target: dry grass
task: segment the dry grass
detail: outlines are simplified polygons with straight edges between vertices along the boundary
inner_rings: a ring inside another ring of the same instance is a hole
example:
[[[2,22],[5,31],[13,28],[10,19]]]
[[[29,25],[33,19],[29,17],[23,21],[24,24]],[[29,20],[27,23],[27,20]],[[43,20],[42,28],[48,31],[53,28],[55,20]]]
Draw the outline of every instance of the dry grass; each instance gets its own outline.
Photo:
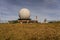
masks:
[[[0,24],[0,40],[60,40],[60,23],[49,23],[47,24]]]

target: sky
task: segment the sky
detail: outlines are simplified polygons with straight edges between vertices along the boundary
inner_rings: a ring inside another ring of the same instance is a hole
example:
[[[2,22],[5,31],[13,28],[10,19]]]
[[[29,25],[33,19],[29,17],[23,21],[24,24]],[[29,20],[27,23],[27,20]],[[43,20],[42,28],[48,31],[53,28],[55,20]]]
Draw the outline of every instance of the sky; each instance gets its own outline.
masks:
[[[17,20],[19,18],[18,13],[20,9],[25,8],[29,9],[31,13],[31,19],[34,20],[36,15],[37,17],[38,15],[38,20],[41,21],[42,21],[46,18],[48,20],[60,20],[60,0],[0,0],[0,20]]]

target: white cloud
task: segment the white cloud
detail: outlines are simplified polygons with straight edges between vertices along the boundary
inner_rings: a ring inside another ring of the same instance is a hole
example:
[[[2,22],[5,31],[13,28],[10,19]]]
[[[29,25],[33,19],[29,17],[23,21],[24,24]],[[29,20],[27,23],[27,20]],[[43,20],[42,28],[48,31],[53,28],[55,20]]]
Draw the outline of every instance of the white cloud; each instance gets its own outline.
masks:
[[[31,18],[34,19],[35,16],[37,15],[39,17],[39,21],[43,21],[43,19],[45,19],[46,18],[50,20],[59,20],[60,19],[60,2],[56,0],[44,0],[43,2],[40,3],[35,3],[32,1],[32,3],[31,2],[28,3],[28,2],[26,3],[26,1],[23,2],[21,2],[21,4],[19,3],[20,2],[20,0],[16,0],[16,1],[13,0],[13,1],[11,0],[9,3],[9,0],[8,1],[7,0],[6,1],[5,0],[2,1],[2,0],[0,1],[0,17],[2,12],[3,13],[3,16],[2,19],[6,19],[6,20],[13,20],[13,19],[17,19],[18,18],[18,11],[19,11],[19,9],[21,9],[23,7],[29,8],[31,10]],[[55,5],[56,7],[54,7]],[[11,2],[12,1],[12,3]],[[18,1],[16,2],[16,1]],[[16,3],[14,4],[14,3]],[[49,6],[49,5],[51,5]],[[52,6],[50,7],[50,6]],[[14,2],[13,1],[14,1]],[[30,4],[31,3],[31,4]],[[41,5],[40,4],[41,4]]]

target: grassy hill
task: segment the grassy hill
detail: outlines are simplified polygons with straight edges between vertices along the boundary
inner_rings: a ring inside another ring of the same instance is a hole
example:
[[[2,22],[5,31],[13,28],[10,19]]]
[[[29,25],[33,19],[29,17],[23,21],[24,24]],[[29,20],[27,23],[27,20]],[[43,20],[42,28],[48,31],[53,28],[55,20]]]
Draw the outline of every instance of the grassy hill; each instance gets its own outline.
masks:
[[[60,40],[60,23],[54,23],[40,24],[21,24],[17,23],[19,24],[0,24],[0,40]]]

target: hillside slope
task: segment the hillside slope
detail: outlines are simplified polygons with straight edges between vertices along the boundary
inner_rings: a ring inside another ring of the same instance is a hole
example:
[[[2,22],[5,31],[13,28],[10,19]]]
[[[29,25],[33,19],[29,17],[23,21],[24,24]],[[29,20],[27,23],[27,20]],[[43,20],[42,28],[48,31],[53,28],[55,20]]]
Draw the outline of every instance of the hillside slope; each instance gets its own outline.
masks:
[[[47,24],[0,24],[0,40],[60,40],[60,23],[49,23]]]

